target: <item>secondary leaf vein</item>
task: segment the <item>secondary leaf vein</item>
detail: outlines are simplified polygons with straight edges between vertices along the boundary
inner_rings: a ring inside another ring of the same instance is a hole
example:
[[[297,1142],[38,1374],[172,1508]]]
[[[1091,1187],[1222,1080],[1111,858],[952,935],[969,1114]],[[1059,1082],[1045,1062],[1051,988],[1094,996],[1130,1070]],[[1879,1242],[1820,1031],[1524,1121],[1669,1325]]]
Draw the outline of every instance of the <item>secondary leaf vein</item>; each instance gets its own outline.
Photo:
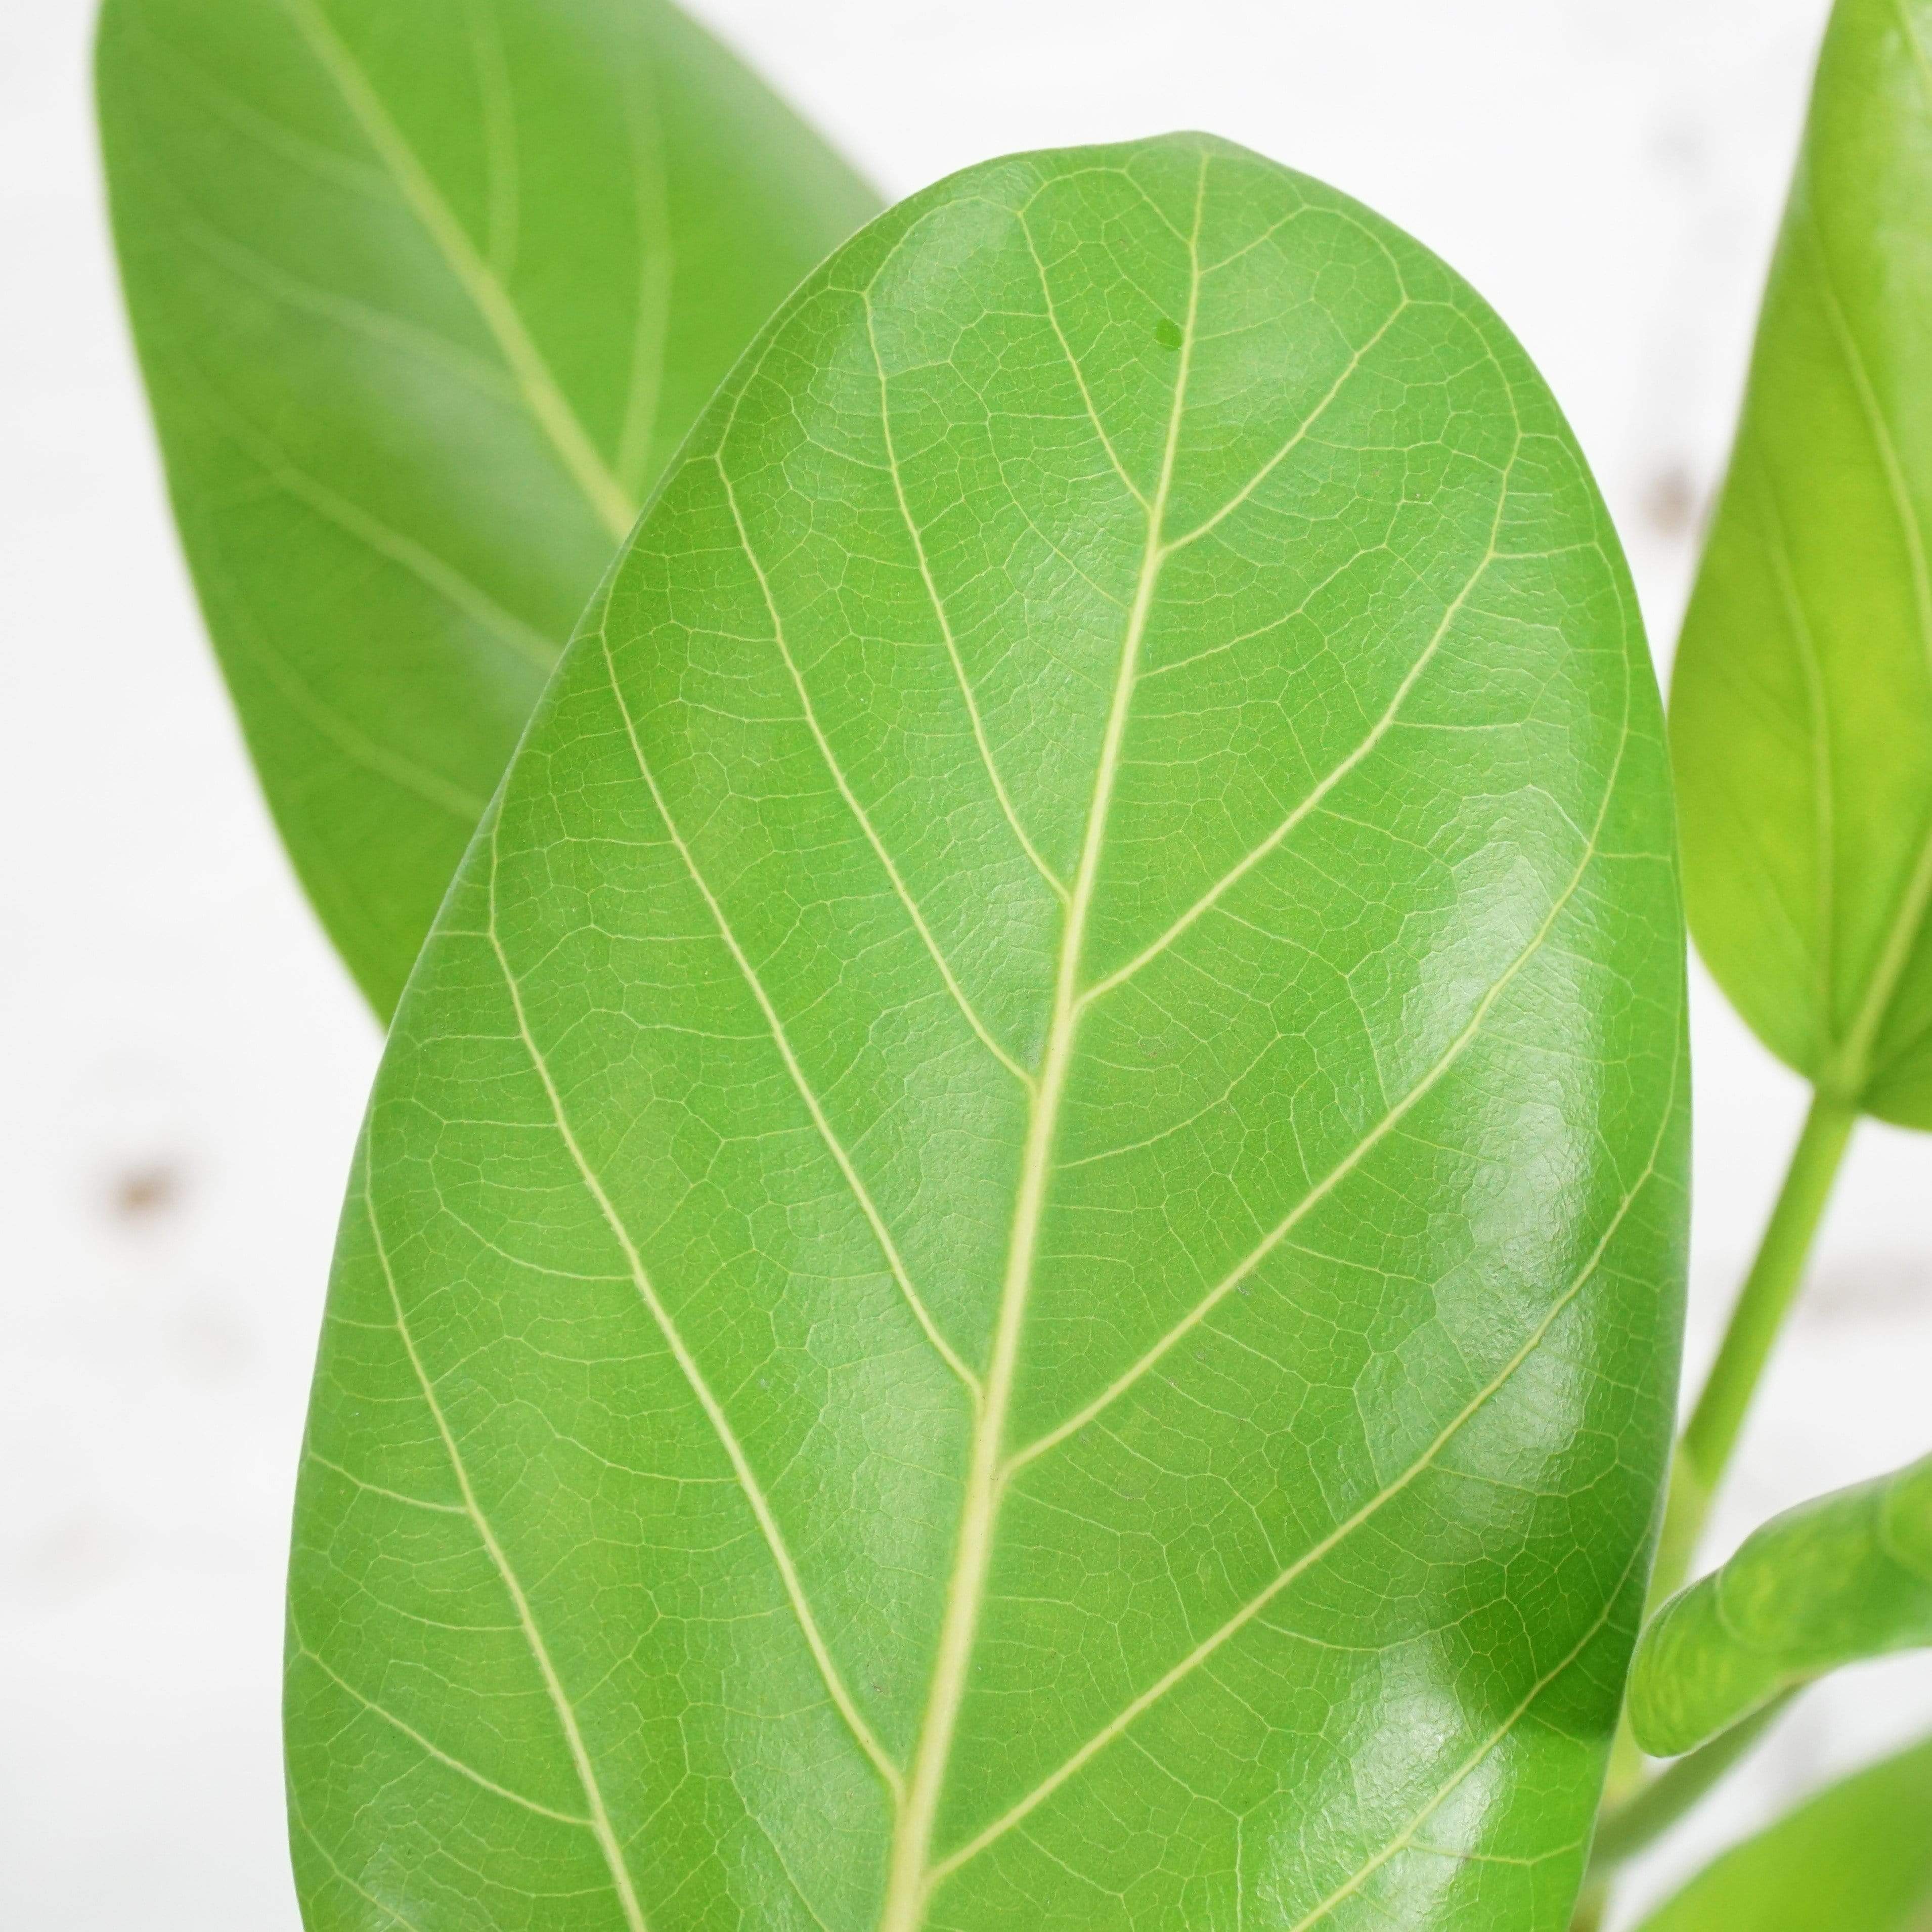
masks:
[[[1628,1214],[1654,1176],[1673,1113],[1682,1060],[1681,1046],[1673,1059],[1671,1084],[1659,1116],[1659,1125],[1646,1163],[1626,1190],[1582,1266],[1508,1360],[1469,1400],[1412,1462],[1348,1517],[1277,1574],[1266,1586],[1138,1696],[1024,1797],[934,1868],[935,1883],[950,1876],[1018,1825],[1130,1726],[1137,1718],[1205,1663],[1297,1580],[1369,1522],[1434,1465],[1448,1445],[1532,1358],[1556,1322],[1595,1275]]]
[[[394,1312],[394,1326],[447,1456],[467,1514],[505,1587],[544,1684],[590,1807],[591,1828],[602,1850],[629,1932],[646,1932],[646,1922],[621,1845],[612,1826],[594,1765],[574,1710],[548,1651],[520,1581],[476,1498],[461,1452],[422,1359],[402,1302],[375,1205],[371,1132],[364,1141],[362,1190],[366,1220]]]
[[[1064,904],[1068,898],[1068,888],[1040,854],[1025,830],[998,769],[972,684],[968,676],[949,615],[932,568],[922,533],[914,517],[905,494],[902,468],[896,450],[885,370],[877,338],[869,294],[866,298],[868,338],[879,382],[880,413],[887,461],[897,502],[968,716],[979,754],[1001,811],[1030,862]]]
[[[800,1064],[778,1012],[685,840],[645,754],[620,682],[605,629],[601,623],[598,632],[609,682],[638,766],[670,840],[712,916],[718,932],[754,999],[785,1067],[815,1126],[878,1242],[892,1278],[930,1343],[978,1404],[982,1392],[979,1378],[956,1352],[919,1294],[888,1227]]]
[[[1066,1441],[1131,1390],[1251,1276],[1315,1207],[1328,1197],[1439,1083],[1480,1035],[1492,1011],[1515,979],[1540,952],[1585,877],[1598,848],[1628,734],[1627,725],[1592,830],[1576,868],[1527,943],[1482,995],[1466,1024],[1435,1063],[1220,1281],[1142,1356],[1088,1404],[1010,1460],[1008,1477]]]
[[[766,573],[753,544],[730,478],[719,452],[713,457],[742,549],[759,585],[772,630],[772,640],[794,688],[804,721],[836,788],[869,844],[954,1002],[973,1032],[998,1062],[1030,1090],[1034,1076],[1004,1047],[976,1011],[958,980],[896,864],[853,788],[815,712],[806,683],[787,640],[784,622]]]
[[[522,1043],[548,1097],[556,1130],[584,1184],[623,1253],[636,1288],[726,1455],[757,1521],[826,1691],[862,1749],[895,1796],[901,1787],[900,1774],[873,1734],[845,1685],[820,1630],[777,1520],[728,1416],[651,1280],[627,1226],[578,1140],[553,1076],[530,1028],[520,988],[502,942],[496,919],[497,838],[500,816],[490,824],[489,940],[510,997]]]

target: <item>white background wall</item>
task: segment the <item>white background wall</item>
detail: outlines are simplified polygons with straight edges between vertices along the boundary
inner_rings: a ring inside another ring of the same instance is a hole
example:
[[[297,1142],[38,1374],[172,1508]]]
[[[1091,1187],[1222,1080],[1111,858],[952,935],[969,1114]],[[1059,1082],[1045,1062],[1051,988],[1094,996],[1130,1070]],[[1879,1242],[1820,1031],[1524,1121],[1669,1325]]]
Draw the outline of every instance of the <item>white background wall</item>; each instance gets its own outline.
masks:
[[[276,1707],[285,1522],[311,1349],[345,1163],[379,1042],[284,871],[202,641],[174,545],[112,280],[89,120],[85,0],[0,3],[0,1922],[20,1932],[294,1932],[282,1841]],[[1733,404],[1825,0],[701,0],[698,8],[896,195],[996,151],[1202,126],[1345,186],[1408,226],[1469,274],[1520,332],[1574,420],[1629,544],[1660,657],[1667,656]],[[1814,1282],[1760,1402],[1714,1543],[1718,1555],[1768,1511],[1932,1448],[1932,1143],[1868,1125],[1830,1216]],[[1802,1096],[1701,982],[1696,992],[1696,1210],[1691,1362],[1706,1360],[1797,1123]],[[1646,1896],[1823,1778],[1932,1724],[1932,1657],[1850,1672],[1801,1704],[1738,1787],[1640,1874]]]

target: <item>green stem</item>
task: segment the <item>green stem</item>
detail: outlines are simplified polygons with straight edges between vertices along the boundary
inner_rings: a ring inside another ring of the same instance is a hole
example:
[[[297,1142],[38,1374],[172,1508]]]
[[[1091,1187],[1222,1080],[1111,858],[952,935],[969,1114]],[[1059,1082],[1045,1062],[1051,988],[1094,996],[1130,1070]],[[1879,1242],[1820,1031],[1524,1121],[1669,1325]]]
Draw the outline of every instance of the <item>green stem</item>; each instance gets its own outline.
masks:
[[[1652,1600],[1675,1590],[1685,1574],[1706,1515],[1726,1468],[1769,1355],[1801,1282],[1807,1258],[1857,1118],[1856,1108],[1816,1092],[1756,1258],[1742,1288],[1716,1359],[1679,1444]]]
[[[1589,1876],[1594,1881],[1645,1849],[1693,1807],[1760,1739],[1791,1701],[1790,1693],[1676,1762],[1621,1805],[1606,1808],[1600,1818],[1589,1863]]]
[[[1774,1208],[1714,1364],[1674,1456],[1659,1546],[1647,1604],[1652,1611],[1677,1590],[1688,1574],[1712,1501],[1724,1477],[1767,1361],[1802,1279],[1807,1259],[1857,1118],[1858,1108],[1816,1090]],[[1619,1724],[1595,1847],[1571,1932],[1595,1932],[1607,1904],[1611,1868],[1655,1838],[1688,1810],[1754,1741],[1782,1704],[1718,1738],[1654,1779],[1647,1779],[1626,1718]]]

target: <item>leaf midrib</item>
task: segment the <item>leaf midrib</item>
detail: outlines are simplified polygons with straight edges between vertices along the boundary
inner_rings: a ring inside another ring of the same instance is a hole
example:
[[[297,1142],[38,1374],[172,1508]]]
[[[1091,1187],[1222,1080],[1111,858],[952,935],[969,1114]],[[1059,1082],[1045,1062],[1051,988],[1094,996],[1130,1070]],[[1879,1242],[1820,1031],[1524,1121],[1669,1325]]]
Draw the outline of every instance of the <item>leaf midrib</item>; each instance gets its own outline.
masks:
[[[1147,531],[1134,597],[1120,654],[1075,880],[1064,920],[1052,1012],[1037,1087],[1030,1096],[1028,1126],[984,1402],[975,1421],[966,1494],[935,1663],[904,1804],[896,1823],[879,1932],[917,1932],[934,1881],[930,1849],[976,1636],[1002,1494],[1001,1462],[1059,1114],[1082,1012],[1078,987],[1084,942],[1142,644],[1165,556],[1162,539],[1196,333],[1201,277],[1199,244],[1209,155],[1199,156],[1192,231],[1188,237],[1190,288],[1158,484],[1147,510]]]
[[[1506,1362],[1442,1429],[1425,1449],[1358,1508],[1290,1563],[1234,1615],[1136,1698],[1045,1780],[940,1864],[936,1875],[942,1879],[967,1864],[1017,1825],[1130,1728],[1132,1724],[1255,1618],[1296,1580],[1334,1552],[1436,1464],[1442,1451],[1502,1390],[1537,1351],[1564,1311],[1577,1299],[1602,1264],[1615,1236],[1635,1203],[1655,1176],[1672,1112],[1682,1056],[1681,1043],[1672,1064],[1670,1101],[1664,1107],[1646,1163],[1627,1190],[1582,1266]],[[1462,1775],[1510,1728],[1514,1718],[1467,1760]],[[1398,1847],[1392,1840],[1358,1877]],[[1516,1714],[1551,1680],[1546,1677],[1538,1682]]]
[[[1058,1114],[1073,1059],[1077,1035],[1085,1008],[1106,986],[1082,988],[1080,980],[1087,926],[1093,904],[1106,838],[1107,819],[1129,724],[1132,694],[1136,682],[1142,646],[1156,601],[1161,569],[1167,556],[1204,531],[1197,530],[1170,542],[1164,540],[1164,524],[1174,475],[1184,410],[1188,375],[1197,338],[1197,316],[1203,272],[1198,258],[1200,196],[1204,188],[1208,156],[1201,157],[1202,177],[1197,185],[1196,227],[1190,245],[1192,271],[1181,350],[1170,408],[1168,433],[1161,465],[1160,479],[1154,502],[1142,502],[1148,514],[1148,531],[1122,646],[1089,808],[1074,890],[1067,899],[1067,915],[1063,926],[1059,958],[1056,970],[1054,1001],[1038,1092],[1030,1116],[1027,1142],[1022,1163],[1022,1179],[1010,1238],[1009,1262],[1003,1285],[994,1346],[994,1360],[991,1372],[992,1397],[974,1433],[974,1472],[976,1475],[983,1454],[992,1460],[992,1480],[976,1496],[969,1479],[969,1492],[962,1523],[960,1558],[956,1563],[948,1589],[945,1625],[941,1635],[941,1653],[935,1664],[933,1681],[929,1690],[927,1709],[916,1747],[917,1756],[910,1768],[914,1784],[908,1795],[912,1802],[902,1805],[892,1843],[892,1865],[884,1916],[880,1922],[880,1932],[913,1932],[923,1923],[927,1907],[939,1882],[977,1847],[977,1841],[963,1854],[956,1854],[935,1865],[930,1857],[932,1839],[944,1790],[954,1725],[964,1696],[967,1670],[971,1660],[977,1624],[992,1556],[998,1515],[1006,1475],[1010,1473],[1010,1462],[1003,1465],[1000,1460],[1018,1358],[1020,1339],[1051,1168],[1050,1161],[1058,1123]],[[640,1271],[640,1264],[611,1208],[574,1144],[570,1150],[578,1160],[584,1179],[598,1198],[632,1262],[634,1274]],[[820,1642],[813,1646],[821,1670],[826,1671],[828,1687],[863,1745],[869,1736],[862,1720],[854,1724],[855,1712],[848,1700],[841,1700],[836,1670],[829,1670],[830,1659]],[[499,958],[513,1000],[519,1006],[518,1018],[524,1042],[548,1088],[550,1085],[548,1072],[523,1018],[517,982],[500,950]],[[1476,1762],[1514,1724],[1556,1673],[1554,1670],[1532,1688],[1522,1706],[1507,1720],[1501,1730],[1479,1747],[1469,1763]],[[1425,1810],[1404,1833],[1388,1842],[1377,1856],[1352,1882],[1358,1882],[1364,1874],[1401,1850],[1428,1813]],[[1400,699],[1420,672],[1420,665],[1414,668],[1377,732],[1371,734],[1371,746],[1400,707]],[[878,1753],[875,1740],[869,1753],[889,1789],[894,1784],[893,1767]],[[1485,556],[1484,563],[1453,603],[1443,628],[1466,598],[1492,556]],[[1548,1316],[1542,1326],[1522,1352],[1526,1355],[1570,1298],[1566,1297]],[[622,698],[614,665],[610,661],[608,636],[602,638],[611,684],[622,706]],[[807,1609],[801,1604],[800,1594],[794,1594],[794,1606],[806,1626],[808,1640],[816,1635]],[[550,1096],[567,1141],[571,1138],[562,1115],[560,1097],[552,1088]],[[496,944],[494,909],[495,868],[493,862],[491,872],[493,905],[490,938]],[[773,1013],[766,1013],[784,1050],[783,1038]],[[1598,1256],[1592,1258],[1592,1267],[1617,1224],[1614,1220],[1599,1246]],[[1593,837],[1580,866],[1580,873],[1588,865],[1594,843]],[[935,964],[945,973],[944,961],[940,959],[930,938],[927,938],[928,950],[934,952]],[[793,667],[795,681],[800,682],[800,697],[809,713],[809,701]],[[859,815],[862,826],[866,823],[854,800],[848,796],[846,801]],[[1335,1901],[1331,1898],[1303,1924],[1309,1923]],[[744,546],[755,571],[759,567],[748,541]],[[778,1557],[782,1571],[787,1567],[782,1552],[775,1545],[773,1554]],[[820,734],[820,748],[830,763],[830,752]],[[974,1563],[967,1562],[968,1541],[975,1544]],[[1159,1695],[1169,1680],[1164,1678],[1149,1695]],[[637,749],[635,728],[626,713],[626,724],[631,726],[634,749]],[[1614,771],[1610,784],[1606,787],[1605,806],[1615,787]],[[639,752],[639,763],[648,783],[651,776]],[[667,815],[664,820],[675,842],[678,836]],[[1545,926],[1553,920],[1563,902],[1560,900]],[[694,868],[692,874],[700,890],[705,890]],[[881,850],[878,854],[891,871],[890,862]],[[761,1520],[760,1525],[770,1537],[772,1526]],[[1600,1617],[1582,1641],[1602,1624]],[[742,519],[738,519],[741,538],[745,536]],[[1571,1659],[1567,1658],[1557,1670],[1567,1667]],[[781,651],[785,649],[782,635],[777,640]],[[1280,842],[1279,837],[1270,842],[1268,850]],[[728,494],[730,491],[729,478],[724,478]],[[778,621],[776,608],[772,612],[775,627]],[[1238,868],[1237,878],[1249,867]],[[1444,1792],[1454,1788],[1455,1778]],[[788,1574],[788,1586],[796,1580]],[[492,860],[495,858],[492,827]],[[907,910],[918,918],[910,904]],[[956,1666],[947,1669],[950,1658]],[[1493,555],[1494,536],[1492,532],[1491,550]],[[1634,1193],[1624,1203],[1626,1208]],[[1115,1730],[1125,1727],[1124,1724],[1112,1727]],[[724,465],[718,465],[722,477]],[[749,1487],[747,1494],[756,1494]]]

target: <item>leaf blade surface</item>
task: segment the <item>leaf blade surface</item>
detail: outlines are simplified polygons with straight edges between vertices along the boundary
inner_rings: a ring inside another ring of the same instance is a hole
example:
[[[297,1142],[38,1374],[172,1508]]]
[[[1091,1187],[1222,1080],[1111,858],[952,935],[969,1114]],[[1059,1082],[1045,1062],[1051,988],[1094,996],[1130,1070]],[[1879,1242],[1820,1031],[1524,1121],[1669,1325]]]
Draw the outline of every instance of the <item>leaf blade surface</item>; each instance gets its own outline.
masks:
[[[1633,1665],[1630,1712],[1638,1742],[1654,1754],[1672,1756],[1691,1749],[1786,1690],[1846,1664],[1932,1642],[1932,1460],[1832,1494],[1784,1513],[1754,1532],[1727,1562],[1670,1600],[1647,1624]]]
[[[1641,1932],[1804,1932],[1826,1924],[1847,1932],[1918,1932],[1932,1900],[1932,1833],[1925,1828],[1932,1812],[1932,1742],[1918,1745],[1836,1784],[1759,1834],[1726,1852],[1644,1922]]]
[[[1836,1098],[1906,1126],[1932,1126],[1932,952],[1925,924],[1932,876],[1932,422],[1927,412],[1932,260],[1922,214],[1932,183],[1932,11],[1919,0],[1839,0],[1826,33],[1802,148],[1766,296],[1738,437],[1688,615],[1672,679],[1671,728],[1682,824],[1688,910],[1699,948],[1733,1003],[1771,1049]]]
[[[1682,964],[1660,718],[1628,578],[1574,442],[1514,341],[1440,262],[1354,202],[1236,148],[1178,138],[991,163],[902,204],[813,276],[721,394],[592,610],[452,893],[392,1040],[342,1236],[298,1514],[289,1732],[314,1901],[340,1882],[424,1900],[475,1864],[398,1822],[483,1801],[336,1686],[410,1688],[400,1718],[489,1780],[558,1813],[595,1816],[556,1700],[512,1610],[531,1604],[646,1922],[945,1927],[1563,1924],[1600,1781],[1669,1434],[1682,1240]],[[589,1828],[556,1823],[575,1862],[514,1870],[549,1922],[621,1923]],[[456,1618],[489,1648],[454,1675],[433,1627]],[[368,1807],[387,1766],[414,1795]]]
[[[265,790],[298,873],[345,962],[386,1019],[475,824],[584,600],[710,391],[790,287],[877,206],[845,167],[722,49],[667,4],[472,0],[398,8],[352,0],[109,0],[97,57],[102,134],[122,278],[190,568]]]

